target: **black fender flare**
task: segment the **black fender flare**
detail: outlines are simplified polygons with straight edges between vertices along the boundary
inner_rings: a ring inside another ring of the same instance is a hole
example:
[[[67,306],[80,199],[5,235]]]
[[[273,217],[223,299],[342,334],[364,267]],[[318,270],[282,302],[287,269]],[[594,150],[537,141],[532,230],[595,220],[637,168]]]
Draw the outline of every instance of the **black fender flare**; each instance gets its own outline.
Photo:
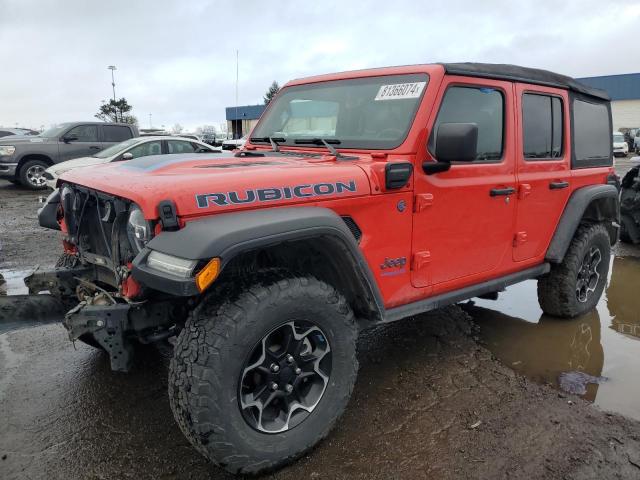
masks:
[[[221,259],[222,269],[233,259],[242,253],[284,243],[321,237],[331,245],[332,255],[336,255],[344,269],[344,273],[352,276],[351,287],[362,290],[358,292],[371,303],[372,310],[380,316],[384,310],[382,298],[372,273],[353,235],[342,218],[330,209],[318,207],[282,207],[213,215],[207,218],[189,221],[182,229],[175,231],[164,231],[149,242],[146,247],[134,260],[132,273],[134,278],[154,289],[184,296],[198,294],[192,279],[187,282],[183,281],[177,290],[166,283],[166,279],[156,278],[161,274],[147,267],[146,258],[151,250],[191,260],[206,260],[216,257]]]
[[[607,184],[580,187],[572,193],[563,212],[546,253],[546,261],[553,263],[561,263],[567,251],[579,224],[583,221],[604,222],[609,233],[611,245],[615,244],[617,240],[620,220],[618,189],[613,185]]]

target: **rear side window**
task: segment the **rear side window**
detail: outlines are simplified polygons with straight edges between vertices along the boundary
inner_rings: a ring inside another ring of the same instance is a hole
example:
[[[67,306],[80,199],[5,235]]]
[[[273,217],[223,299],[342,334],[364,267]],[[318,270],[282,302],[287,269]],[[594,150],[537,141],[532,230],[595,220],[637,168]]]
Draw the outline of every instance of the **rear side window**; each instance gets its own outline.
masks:
[[[573,120],[574,164],[575,168],[594,166],[611,165],[611,132],[609,111],[605,103],[594,103],[575,98],[573,102]]]
[[[196,150],[191,142],[170,140],[167,142],[168,146],[168,154],[187,153],[192,153]]]
[[[0,129],[0,137],[4,137],[7,136],[12,135],[12,133],[7,131],[1,131]]]
[[[430,138],[429,149],[431,153],[435,153],[435,145],[438,128],[442,123],[475,123],[478,127],[477,161],[497,161],[502,157],[504,124],[504,98],[500,91],[493,88],[471,87],[460,87],[456,86],[448,89],[445,94]]]
[[[103,125],[104,142],[113,142],[118,143],[128,139],[132,138],[131,130],[127,127],[121,126],[113,126]]]
[[[523,119],[523,152],[525,159],[531,160],[536,159],[554,159],[562,156],[563,128],[562,102],[560,98],[551,96],[536,94],[524,94],[522,99]]]

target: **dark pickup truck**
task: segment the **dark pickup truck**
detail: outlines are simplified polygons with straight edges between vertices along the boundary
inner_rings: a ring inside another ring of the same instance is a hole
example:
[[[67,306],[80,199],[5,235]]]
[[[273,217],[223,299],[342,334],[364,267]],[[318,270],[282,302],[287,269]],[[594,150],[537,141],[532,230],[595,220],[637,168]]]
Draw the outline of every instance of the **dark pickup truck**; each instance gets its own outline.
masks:
[[[31,189],[42,189],[46,187],[44,175],[44,170],[53,164],[81,157],[92,156],[104,148],[131,138],[140,136],[136,125],[98,122],[70,122],[55,126],[37,136],[14,136],[0,139],[0,179],[6,179],[13,183],[20,184]]]

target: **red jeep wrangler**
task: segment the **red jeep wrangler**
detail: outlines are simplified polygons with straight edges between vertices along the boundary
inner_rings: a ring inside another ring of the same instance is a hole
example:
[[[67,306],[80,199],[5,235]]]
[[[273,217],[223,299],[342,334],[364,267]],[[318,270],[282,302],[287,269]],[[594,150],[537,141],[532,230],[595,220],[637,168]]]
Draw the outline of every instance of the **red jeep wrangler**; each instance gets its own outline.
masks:
[[[55,294],[76,305],[63,320],[72,340],[81,340],[108,352],[113,370],[127,371],[137,343],[165,342],[176,337],[169,375],[169,399],[177,422],[192,444],[212,461],[230,471],[254,473],[276,468],[300,456],[327,435],[346,407],[357,375],[356,340],[359,330],[478,296],[492,295],[517,282],[537,278],[539,303],[546,313],[561,317],[578,316],[595,306],[606,283],[611,247],[618,235],[618,193],[612,166],[610,99],[604,93],[555,73],[507,65],[435,64],[355,71],[288,82],[265,112],[244,148],[226,159],[203,159],[188,155],[149,157],[67,173],[40,213],[41,225],[63,230],[65,252],[56,271],[38,273],[29,280],[32,292],[51,288],[49,282],[56,282]]]

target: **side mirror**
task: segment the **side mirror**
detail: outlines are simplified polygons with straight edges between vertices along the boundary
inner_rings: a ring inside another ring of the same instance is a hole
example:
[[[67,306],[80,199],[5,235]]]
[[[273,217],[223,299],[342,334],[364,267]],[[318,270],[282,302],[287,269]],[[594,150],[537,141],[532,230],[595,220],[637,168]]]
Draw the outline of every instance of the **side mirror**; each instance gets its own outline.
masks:
[[[63,143],[68,143],[79,140],[77,139],[79,138],[75,135],[65,135],[62,140],[65,142]]]
[[[477,124],[471,123],[443,123],[438,128],[436,139],[436,147],[435,156],[438,162],[450,163],[454,161],[463,162],[469,162],[474,161],[477,157],[477,152],[478,130]]]
[[[122,161],[129,160],[133,159],[133,157],[132,153],[128,152],[127,152],[122,155]]]
[[[202,147],[195,151],[197,152],[194,153],[208,153],[211,151],[203,147]]]

